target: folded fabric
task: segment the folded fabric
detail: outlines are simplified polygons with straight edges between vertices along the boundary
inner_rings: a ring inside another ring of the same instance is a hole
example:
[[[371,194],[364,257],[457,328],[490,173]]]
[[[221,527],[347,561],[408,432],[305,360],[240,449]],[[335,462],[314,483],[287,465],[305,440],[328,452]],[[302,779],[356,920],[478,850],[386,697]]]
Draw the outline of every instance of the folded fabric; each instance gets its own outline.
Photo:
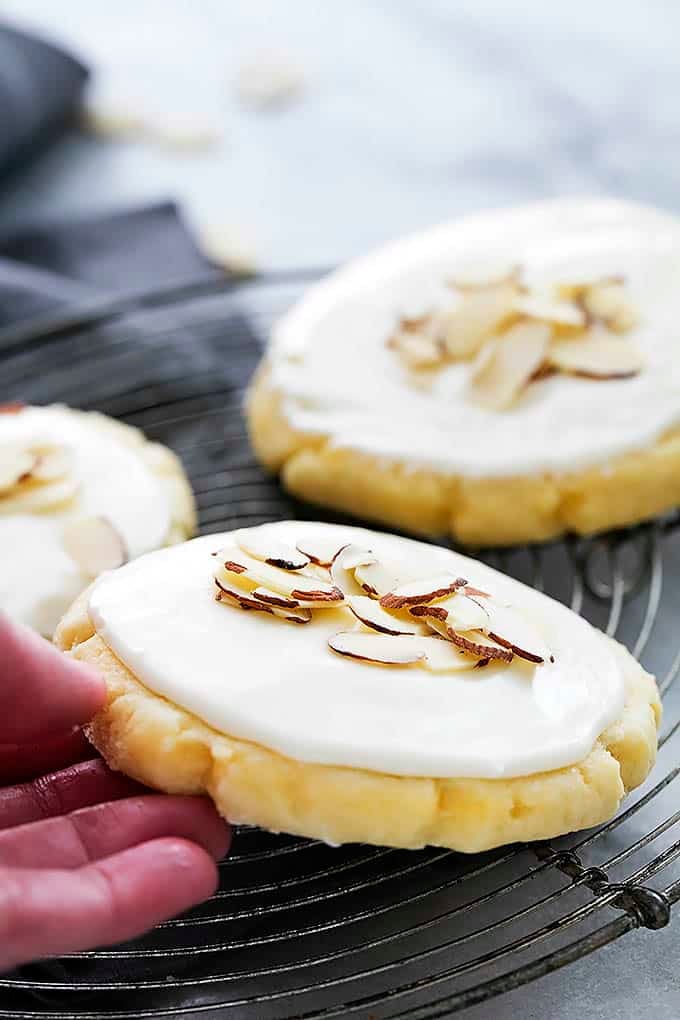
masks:
[[[89,72],[79,61],[48,42],[0,23],[0,169],[0,179],[50,142],[75,116],[79,107],[83,89]]]
[[[174,204],[166,202],[154,206],[93,218],[46,223],[0,239],[0,327],[65,306],[86,302],[101,296],[112,296],[196,283],[225,275],[202,255]]]

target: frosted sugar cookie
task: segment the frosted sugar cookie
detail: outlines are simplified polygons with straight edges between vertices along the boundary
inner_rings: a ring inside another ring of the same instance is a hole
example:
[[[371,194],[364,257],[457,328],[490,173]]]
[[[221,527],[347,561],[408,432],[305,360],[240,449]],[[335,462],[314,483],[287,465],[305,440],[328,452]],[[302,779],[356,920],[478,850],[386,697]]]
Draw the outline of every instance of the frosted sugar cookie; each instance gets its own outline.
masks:
[[[544,838],[593,825],[613,815],[625,793],[643,781],[654,761],[660,708],[655,683],[626,650],[559,603],[481,564],[441,548],[365,530],[291,521],[199,539],[151,554],[101,577],[74,605],[56,631],[57,645],[98,668],[108,683],[108,704],[92,723],[90,736],[111,766],[155,787],[173,793],[207,793],[227,819],[335,842],[357,841],[406,847],[434,844],[473,852],[512,841]]]
[[[148,442],[140,431],[96,413],[86,413],[59,406],[35,407],[13,404],[0,407],[0,610],[49,637],[70,603],[102,570],[113,568],[140,554],[185,539],[193,532],[195,515],[192,494],[179,460],[166,447]]]
[[[311,288],[275,328],[267,354],[251,387],[247,406],[251,440],[260,459],[297,496],[420,534],[447,534],[473,545],[505,544],[548,539],[567,531],[588,534],[646,519],[680,503],[680,356],[677,341],[680,282],[680,221],[660,211],[612,199],[566,199],[470,216],[397,242],[352,263]]]

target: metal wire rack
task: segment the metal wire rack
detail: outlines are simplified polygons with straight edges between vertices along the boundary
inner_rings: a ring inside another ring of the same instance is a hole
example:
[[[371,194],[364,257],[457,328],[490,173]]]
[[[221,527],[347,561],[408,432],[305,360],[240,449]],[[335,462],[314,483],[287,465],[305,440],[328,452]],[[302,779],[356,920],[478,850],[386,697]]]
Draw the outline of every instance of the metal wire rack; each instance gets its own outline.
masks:
[[[597,829],[548,843],[517,846],[470,857],[439,849],[411,851],[355,846],[333,849],[321,843],[245,829],[238,831],[232,855],[221,865],[221,889],[208,903],[131,944],[39,963],[0,979],[0,1018],[130,1018],[210,1015],[238,1019],[355,1017],[417,1020],[447,1016],[547,974],[640,927],[657,930],[667,924],[680,893],[680,815],[677,792],[680,715],[680,643],[675,608],[680,602],[680,531],[673,517],[593,541],[575,540],[483,556],[493,564],[549,592],[628,645],[659,678],[666,706],[659,761],[650,781],[630,798],[616,818]],[[242,395],[272,320],[298,295],[305,273],[236,286],[226,284],[110,302],[0,333],[0,400],[61,401],[103,411],[143,428],[150,437],[169,444],[181,455],[196,491],[203,534],[295,515],[315,519],[320,511],[296,503],[260,471],[249,450],[241,416]]]

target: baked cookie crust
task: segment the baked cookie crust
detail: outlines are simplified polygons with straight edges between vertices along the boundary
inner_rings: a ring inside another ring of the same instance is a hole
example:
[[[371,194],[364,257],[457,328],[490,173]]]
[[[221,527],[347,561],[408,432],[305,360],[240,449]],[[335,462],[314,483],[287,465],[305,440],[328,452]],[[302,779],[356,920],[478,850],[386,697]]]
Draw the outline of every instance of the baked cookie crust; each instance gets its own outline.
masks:
[[[602,733],[587,757],[573,766],[513,779],[464,779],[414,778],[350,768],[311,764],[288,758],[271,749],[218,732],[192,714],[149,690],[111,651],[96,632],[87,612],[89,591],[75,602],[57,629],[54,643],[77,659],[94,665],[106,679],[109,700],[90,725],[88,735],[110,766],[168,794],[208,794],[225,819],[334,843],[359,842],[413,849],[433,844],[463,852],[478,852],[512,842],[545,839],[598,824],[614,815],[624,795],[644,781],[655,760],[661,708],[655,681],[620,644],[611,641],[624,672],[627,689],[622,716]]]
[[[680,504],[680,429],[673,429],[647,449],[617,457],[608,464],[573,473],[501,477],[465,477],[409,467],[405,464],[334,446],[327,436],[299,432],[292,428],[282,409],[280,396],[271,383],[267,362],[261,365],[252,382],[245,406],[251,443],[259,459],[268,470],[279,475],[285,488],[304,500],[419,535],[432,536],[450,535],[454,540],[470,546],[500,546],[550,540],[570,531],[585,536],[647,520]]]

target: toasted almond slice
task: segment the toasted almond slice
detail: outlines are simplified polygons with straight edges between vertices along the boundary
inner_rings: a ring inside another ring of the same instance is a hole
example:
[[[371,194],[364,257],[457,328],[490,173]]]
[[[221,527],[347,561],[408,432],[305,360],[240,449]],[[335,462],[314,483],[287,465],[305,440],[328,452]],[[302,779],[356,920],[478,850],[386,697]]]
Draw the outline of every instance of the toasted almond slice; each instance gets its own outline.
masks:
[[[29,478],[35,466],[36,455],[27,450],[13,446],[5,446],[0,449],[0,498],[4,493],[8,493],[23,481]]]
[[[411,635],[390,636],[358,631],[349,631],[336,634],[328,639],[329,647],[338,654],[366,661],[387,665],[408,665],[424,660],[426,652],[416,641],[414,645]]]
[[[239,547],[251,556],[272,566],[291,571],[297,571],[306,567],[310,562],[309,557],[298,550],[295,546],[267,536],[267,530],[260,528],[238,530],[234,537]]]
[[[447,634],[450,641],[455,645],[471,655],[481,659],[494,659],[511,663],[514,657],[512,649],[497,644],[493,639],[478,631],[470,631],[463,633],[454,630],[447,626]]]
[[[423,665],[432,672],[446,672],[471,670],[480,664],[478,658],[470,655],[455,646],[450,641],[432,636],[417,638],[426,653]]]
[[[624,283],[624,277],[620,275],[611,275],[604,277],[586,277],[568,282],[558,283],[556,287],[556,291],[560,299],[570,301],[576,301],[582,303],[586,292],[595,287]]]
[[[105,570],[119,568],[127,559],[127,552],[123,538],[111,522],[106,517],[97,516],[93,517],[74,518],[66,522],[62,534],[62,542],[66,551],[86,575],[94,579]]]
[[[403,570],[400,575],[380,562],[370,564],[358,565],[353,573],[363,592],[377,598],[382,597],[397,588],[409,579],[403,576]]]
[[[348,597],[348,607],[357,618],[369,628],[384,634],[392,635],[415,634],[424,633],[416,621],[410,622],[391,614],[382,608],[377,600],[364,595],[356,595]]]
[[[594,318],[603,321],[609,329],[618,332],[626,332],[636,326],[639,320],[634,307],[630,301],[621,280],[610,280],[600,282],[589,287],[585,291],[582,298],[583,305],[587,313]]]
[[[399,332],[390,339],[390,347],[396,350],[401,359],[408,369],[415,370],[434,367],[440,364],[443,359],[441,348],[434,338],[416,333]]]
[[[518,295],[514,300],[513,307],[517,313],[532,319],[552,324],[575,327],[582,327],[586,325],[586,316],[582,308],[575,303],[563,300],[557,300],[553,301],[541,295],[529,294],[527,295]]]
[[[217,596],[218,602],[227,600],[244,610],[264,612],[293,623],[300,624],[310,623],[313,614],[307,609],[296,606],[287,606],[283,608],[272,605],[268,605],[252,596],[256,593],[248,594],[240,590],[224,586],[219,579],[214,578],[219,590]]]
[[[329,568],[338,552],[346,543],[338,543],[338,540],[324,534],[312,534],[297,542],[296,549],[308,557],[311,562],[320,566]]]
[[[274,608],[253,598],[250,594],[236,588],[233,588],[227,585],[219,578],[215,576],[215,582],[218,588],[217,601],[228,601],[237,605],[241,608],[254,611],[258,611],[274,615]]]
[[[437,337],[442,343],[448,357],[457,360],[467,360],[475,357],[488,339],[512,316],[514,311],[513,304],[517,293],[515,284],[502,283],[495,286],[466,293],[458,306],[451,311],[438,316],[435,327]]]
[[[403,666],[421,663],[428,669],[436,672],[445,671],[450,672],[468,670],[476,666],[476,659],[461,653],[448,642],[436,637],[413,635],[387,635],[353,630],[334,635],[328,642],[330,648],[337,653],[364,661],[387,665]]]
[[[37,451],[36,461],[31,473],[31,479],[42,483],[55,481],[68,475],[72,468],[73,458],[69,450],[63,447],[55,446]]]
[[[487,633],[490,638],[502,646],[510,649],[520,658],[533,663],[542,664],[549,656],[549,652],[541,635],[535,626],[530,623],[519,610],[493,601],[488,605],[489,623]]]
[[[330,567],[331,581],[338,588],[347,596],[354,594],[362,594],[361,586],[354,576],[354,571],[357,567],[371,565],[377,563],[377,557],[369,550],[355,544],[349,544],[338,551]]]
[[[484,350],[473,369],[471,380],[471,393],[476,402],[492,410],[505,410],[515,401],[545,359],[550,344],[550,328],[544,323],[526,321],[517,324],[504,335],[490,342]]]
[[[486,633],[491,621],[490,615],[484,606],[473,598],[457,592],[452,596],[441,601],[428,605],[418,605],[410,607],[410,612],[413,616],[436,620],[445,621],[447,625],[457,631],[479,630]]]
[[[609,336],[602,330],[593,327],[583,339],[556,341],[551,345],[547,356],[550,364],[562,372],[597,379],[609,379],[626,378],[636,375],[643,367],[643,359],[635,346],[626,338]]]
[[[300,607],[300,601],[262,587],[257,587],[249,593],[256,601],[274,607],[285,609],[296,609]],[[218,584],[221,582],[216,578]]]
[[[30,475],[26,480],[28,484],[4,495],[0,494],[2,510],[3,514],[18,513],[45,513],[68,504],[78,492],[79,484],[75,476],[70,475],[49,484],[43,484],[31,485]]]
[[[462,292],[469,292],[484,291],[495,288],[503,284],[510,284],[520,289],[521,265],[508,266],[507,264],[501,267],[497,266],[492,269],[487,264],[486,268],[470,266],[467,271],[459,270],[455,278],[451,278],[447,281],[448,285]]]
[[[248,581],[251,587],[261,586],[296,600],[314,601],[320,604],[328,603],[337,604],[343,600],[343,592],[336,587],[315,577],[306,576],[303,571],[290,572],[258,560],[236,547],[227,547],[219,551],[218,557],[227,573],[242,577]]]
[[[442,598],[466,586],[466,580],[451,574],[441,574],[436,576],[405,584],[381,597],[380,604],[384,609],[400,609],[404,607],[429,603]]]

